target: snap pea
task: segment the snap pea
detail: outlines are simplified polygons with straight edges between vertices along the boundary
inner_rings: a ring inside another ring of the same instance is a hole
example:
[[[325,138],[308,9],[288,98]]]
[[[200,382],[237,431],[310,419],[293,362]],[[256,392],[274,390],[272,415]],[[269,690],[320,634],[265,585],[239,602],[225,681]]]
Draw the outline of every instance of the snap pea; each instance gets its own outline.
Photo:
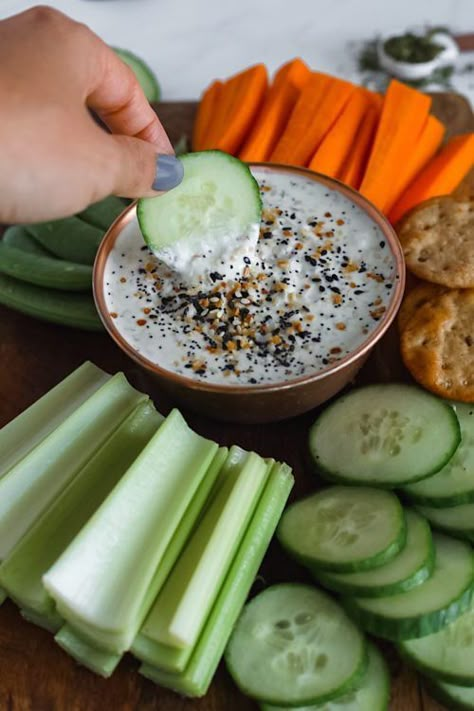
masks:
[[[91,331],[101,331],[103,327],[96,311],[92,296],[84,293],[70,293],[34,286],[10,277],[0,274],[0,303],[6,306],[36,318],[55,323]]]
[[[92,265],[98,248],[103,236],[104,231],[85,222],[77,216],[73,216],[58,220],[25,226],[26,230],[44,247],[58,257],[75,263]]]
[[[78,215],[79,218],[93,226],[106,231],[119,215],[122,213],[129,201],[112,195],[98,202],[93,204],[88,207]]]
[[[28,253],[40,256],[47,256],[54,259],[53,255],[42,247],[27,231],[22,225],[13,225],[5,230],[3,237],[3,242],[11,247],[14,247]]]
[[[90,291],[92,284],[92,267],[85,265],[57,259],[48,256],[33,254],[11,246],[1,240],[0,245],[0,272],[7,275],[35,285],[68,291]]]

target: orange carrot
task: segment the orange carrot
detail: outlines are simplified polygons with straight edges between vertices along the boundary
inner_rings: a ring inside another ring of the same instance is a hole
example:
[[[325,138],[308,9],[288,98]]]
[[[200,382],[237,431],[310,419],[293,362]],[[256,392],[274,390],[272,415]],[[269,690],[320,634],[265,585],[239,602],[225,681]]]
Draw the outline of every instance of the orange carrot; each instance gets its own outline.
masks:
[[[223,85],[221,81],[216,80],[204,91],[199,104],[193,129],[192,144],[194,151],[202,150],[206,136],[212,122],[214,113],[219,100]]]
[[[297,58],[279,70],[280,74],[275,77],[274,83],[270,89],[262,108],[256,119],[255,123],[238,156],[245,161],[264,161],[268,159],[288,120],[289,116],[300,93],[302,87],[312,74],[306,64]]]
[[[301,75],[303,81],[299,87],[301,89],[303,85],[308,79],[310,70],[305,62],[300,58],[295,58],[282,65],[275,73],[273,79],[273,85],[277,84],[282,80],[286,79],[287,75],[291,74],[295,82],[298,84],[297,77]]]
[[[359,191],[377,206],[381,211],[385,211],[396,193],[396,188],[401,166],[413,150],[429,112],[431,100],[428,96],[396,80],[392,80],[387,90],[377,131],[364,176]]]
[[[215,142],[215,148],[234,154],[239,150],[261,106],[268,88],[268,79],[266,67],[262,63],[251,67],[236,77],[237,82],[230,101],[229,110],[220,134]]]
[[[234,99],[242,73],[241,73],[225,81],[219,93],[219,99],[216,103],[212,119],[206,130],[202,143],[201,150],[215,148],[219,139],[226,127],[231,115]]]
[[[371,97],[366,90],[357,88],[353,93],[342,112],[315,152],[309,164],[309,168],[332,177],[339,177],[346,159],[358,139],[359,128],[368,109],[371,104]]]
[[[359,188],[364,174],[380,115],[380,110],[376,106],[376,102],[372,102],[366,112],[360,125],[356,141],[347,157],[338,177],[343,182],[355,189]]]
[[[389,214],[390,221],[394,224],[410,209],[427,199],[451,193],[462,181],[474,164],[474,132],[457,136],[451,139],[446,145],[421,171],[413,180]]]
[[[407,156],[407,160],[400,165],[400,173],[393,199],[387,203],[386,214],[388,214],[398,199],[418,173],[435,154],[442,142],[445,131],[445,127],[436,117],[429,115],[411,155]]]
[[[303,89],[290,117],[286,127],[271,156],[271,161],[299,165],[306,165],[323,139],[338,117],[355,88],[351,83],[320,73],[314,73]]]

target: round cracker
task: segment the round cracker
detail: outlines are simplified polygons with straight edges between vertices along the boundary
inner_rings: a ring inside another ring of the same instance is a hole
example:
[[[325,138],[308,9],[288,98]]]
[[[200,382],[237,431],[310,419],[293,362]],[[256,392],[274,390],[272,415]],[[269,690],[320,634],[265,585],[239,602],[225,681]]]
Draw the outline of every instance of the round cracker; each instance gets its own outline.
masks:
[[[413,376],[422,386],[443,397],[466,402],[474,402],[474,289],[442,291],[425,302],[412,314],[401,335],[401,352],[404,363]]]
[[[397,317],[399,332],[403,331],[413,314],[425,303],[435,296],[444,291],[444,288],[428,282],[421,282],[408,292],[405,295]]]
[[[407,266],[415,275],[424,280],[452,288],[474,288],[474,201],[470,200],[459,201],[450,196],[444,196],[427,200],[408,214],[401,222],[397,231],[404,253]]]

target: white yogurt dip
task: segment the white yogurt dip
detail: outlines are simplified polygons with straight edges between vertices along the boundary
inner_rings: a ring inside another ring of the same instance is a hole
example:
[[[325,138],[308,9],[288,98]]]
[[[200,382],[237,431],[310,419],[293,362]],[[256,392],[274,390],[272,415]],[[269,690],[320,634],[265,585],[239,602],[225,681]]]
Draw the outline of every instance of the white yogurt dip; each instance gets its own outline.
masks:
[[[136,219],[123,229],[108,257],[104,273],[106,306],[123,338],[143,357],[165,369],[196,379],[218,384],[243,385],[281,382],[319,371],[343,358],[363,343],[385,313],[391,298],[396,278],[395,260],[381,230],[361,208],[340,193],[303,176],[261,168],[251,170],[261,186],[263,213],[255,256],[245,256],[246,269],[233,280],[233,264],[215,262],[209,280],[191,286],[154,256],[145,245]]]

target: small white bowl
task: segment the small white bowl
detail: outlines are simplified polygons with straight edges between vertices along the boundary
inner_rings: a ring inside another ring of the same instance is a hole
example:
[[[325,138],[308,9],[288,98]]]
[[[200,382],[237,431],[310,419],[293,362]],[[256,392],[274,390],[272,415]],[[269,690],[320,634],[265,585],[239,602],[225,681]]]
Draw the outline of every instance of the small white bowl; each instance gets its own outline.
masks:
[[[405,80],[419,80],[428,78],[435,70],[441,67],[455,62],[459,54],[459,48],[456,42],[448,33],[442,32],[437,32],[432,35],[432,40],[444,48],[437,57],[427,62],[419,62],[415,63],[403,62],[395,59],[385,52],[384,45],[387,40],[393,37],[405,34],[406,31],[396,32],[392,32],[382,35],[377,42],[377,54],[379,63],[382,68],[390,74]]]

